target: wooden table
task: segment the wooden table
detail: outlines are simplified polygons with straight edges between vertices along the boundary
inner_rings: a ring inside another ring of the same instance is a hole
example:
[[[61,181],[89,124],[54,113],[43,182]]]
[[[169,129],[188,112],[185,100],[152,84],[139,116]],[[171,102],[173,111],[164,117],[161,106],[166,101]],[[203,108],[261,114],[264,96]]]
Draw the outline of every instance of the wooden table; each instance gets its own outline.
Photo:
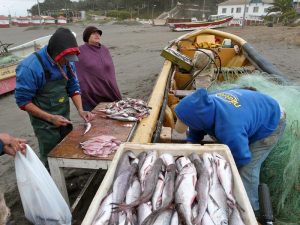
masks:
[[[63,168],[73,168],[96,169],[102,168],[107,170],[115,154],[102,158],[85,155],[82,150],[80,146],[80,142],[83,142],[93,137],[101,135],[111,135],[115,137],[119,140],[123,142],[128,141],[131,135],[131,132],[134,128],[136,122],[125,122],[104,118],[105,114],[97,110],[105,108],[105,104],[101,103],[92,111],[97,116],[91,121],[92,127],[90,131],[83,136],[84,129],[84,124],[80,124],[74,127],[72,131],[48,154],[48,161],[51,175],[53,179],[65,200],[69,205],[69,199],[66,187],[65,176],[64,178]]]

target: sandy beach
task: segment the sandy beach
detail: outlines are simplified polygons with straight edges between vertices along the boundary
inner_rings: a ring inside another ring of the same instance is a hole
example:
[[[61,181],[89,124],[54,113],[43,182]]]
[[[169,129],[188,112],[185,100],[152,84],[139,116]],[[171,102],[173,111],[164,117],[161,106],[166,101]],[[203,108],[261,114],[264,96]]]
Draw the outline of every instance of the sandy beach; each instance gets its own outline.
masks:
[[[112,55],[116,70],[118,84],[122,93],[123,97],[128,97],[139,98],[147,100],[152,90],[153,86],[160,71],[164,60],[160,55],[161,50],[172,40],[183,34],[170,31],[168,27],[154,27],[150,25],[121,25],[105,24],[100,26],[103,32],[101,39],[103,44],[109,47]],[[300,84],[300,27],[274,27],[257,26],[241,28],[234,27],[221,29],[237,35],[244,39],[251,44],[280,70],[286,75],[293,84]],[[38,145],[26,112],[20,110],[15,103],[14,95],[11,93],[0,97],[0,132],[6,132],[14,136],[27,139],[28,143],[34,150],[38,151]],[[31,223],[26,222],[16,184],[14,165],[14,161],[12,157],[4,155],[0,157],[0,190],[4,192],[8,205],[12,211],[12,218],[17,225],[21,224],[24,225]],[[21,44],[46,35],[52,34],[57,28],[53,27],[46,29],[32,29],[16,27],[1,29],[0,40],[4,43],[14,43],[14,46]],[[78,44],[82,44],[82,33],[85,27],[82,25],[73,25],[68,27],[77,34],[77,38]],[[72,111],[71,118],[74,124],[82,122],[73,106]]]

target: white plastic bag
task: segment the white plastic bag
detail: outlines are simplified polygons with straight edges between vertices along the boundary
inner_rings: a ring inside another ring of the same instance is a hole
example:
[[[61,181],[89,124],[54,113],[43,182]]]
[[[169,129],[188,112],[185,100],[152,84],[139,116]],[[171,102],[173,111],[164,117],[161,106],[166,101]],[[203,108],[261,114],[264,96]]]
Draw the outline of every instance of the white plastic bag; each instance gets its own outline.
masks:
[[[31,148],[27,144],[26,157],[18,151],[15,158],[15,164],[17,183],[20,194],[25,215],[27,219],[36,225],[71,225],[71,214],[68,206],[48,172],[42,163]]]

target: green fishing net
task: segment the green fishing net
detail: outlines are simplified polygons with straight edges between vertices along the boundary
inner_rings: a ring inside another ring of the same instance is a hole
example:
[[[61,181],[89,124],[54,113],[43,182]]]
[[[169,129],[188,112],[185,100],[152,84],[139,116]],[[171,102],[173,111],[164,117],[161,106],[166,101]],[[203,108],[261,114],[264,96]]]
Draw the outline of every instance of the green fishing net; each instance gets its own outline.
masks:
[[[254,87],[259,91],[268,94],[277,100],[285,110],[287,115],[287,122],[284,134],[277,145],[272,151],[262,166],[261,175],[261,182],[268,184],[270,191],[274,215],[276,220],[275,224],[300,224],[300,123],[300,86],[282,85],[277,84],[270,79],[267,75],[259,72],[254,74],[242,76],[236,80],[230,79],[230,76],[227,76],[227,82],[222,82],[221,84],[215,83],[208,90],[222,90],[230,88],[245,86],[250,86]]]
[[[22,58],[19,57],[14,55],[7,55],[3,56],[0,56],[0,66],[2,66],[8,64],[14,63],[20,61]]]

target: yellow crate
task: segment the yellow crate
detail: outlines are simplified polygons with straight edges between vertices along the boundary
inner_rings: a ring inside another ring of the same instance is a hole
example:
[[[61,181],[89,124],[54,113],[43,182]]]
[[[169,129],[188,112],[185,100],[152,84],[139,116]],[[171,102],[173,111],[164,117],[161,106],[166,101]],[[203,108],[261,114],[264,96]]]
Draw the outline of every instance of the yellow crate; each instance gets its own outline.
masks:
[[[157,143],[143,144],[129,143],[121,144],[96,194],[88,210],[82,223],[82,225],[90,225],[97,213],[99,207],[102,200],[106,195],[111,186],[118,163],[124,151],[129,150],[137,154],[143,151],[157,150],[159,155],[165,153],[169,153],[175,156],[188,155],[194,152],[201,155],[206,152],[210,153],[214,152],[218,153],[224,157],[230,164],[233,176],[233,193],[236,199],[239,204],[244,210],[241,214],[241,216],[246,225],[256,225],[258,224],[248,198],[238,171],[231,153],[229,149],[226,145],[216,144],[199,145],[191,144],[167,144]]]

